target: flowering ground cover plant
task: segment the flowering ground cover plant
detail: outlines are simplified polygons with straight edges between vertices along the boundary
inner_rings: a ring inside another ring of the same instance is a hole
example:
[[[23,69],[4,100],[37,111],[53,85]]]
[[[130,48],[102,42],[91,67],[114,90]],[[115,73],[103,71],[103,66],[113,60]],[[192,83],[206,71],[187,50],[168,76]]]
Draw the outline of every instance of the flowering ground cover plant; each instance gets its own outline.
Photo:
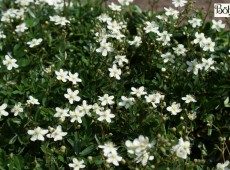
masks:
[[[229,96],[230,92],[230,35],[229,26],[220,20],[206,21],[207,14],[195,9],[192,1],[180,0],[172,0],[173,7],[165,8],[162,12],[142,11],[133,4],[133,0],[120,0],[109,4],[104,0],[92,2],[87,1],[69,0],[6,0],[1,2],[0,47],[1,69],[0,94],[0,169],[34,170],[101,169],[163,169],[227,170],[229,166],[230,126]]]

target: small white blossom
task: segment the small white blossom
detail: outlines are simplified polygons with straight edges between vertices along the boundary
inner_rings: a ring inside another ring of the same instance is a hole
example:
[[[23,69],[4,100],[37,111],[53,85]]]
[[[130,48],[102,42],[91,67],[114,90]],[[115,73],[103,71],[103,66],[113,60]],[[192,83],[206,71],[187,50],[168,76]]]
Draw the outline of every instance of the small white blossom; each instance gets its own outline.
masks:
[[[206,58],[202,58],[202,64],[204,68],[205,72],[206,71],[209,69],[215,69],[215,67],[213,65],[215,61],[211,58],[205,59]]]
[[[179,14],[179,11],[174,9],[170,7],[168,8],[164,7],[166,17],[167,16],[171,16],[174,18],[172,19],[177,19]]]
[[[214,52],[215,42],[212,41],[211,38],[207,38],[203,40],[201,44],[201,46],[205,52],[206,51]]]
[[[185,56],[187,51],[184,46],[183,44],[178,44],[178,46],[177,47],[173,47],[174,53],[179,56],[181,56],[179,55]]]
[[[0,39],[5,39],[6,37],[6,36],[3,31],[0,31]]]
[[[99,98],[100,102],[101,100],[101,104],[102,106],[109,105],[113,105],[114,103],[113,98],[114,100],[114,96],[110,96],[107,94],[103,94],[105,95],[101,97],[100,95]]]
[[[171,106],[169,106],[165,109],[167,109],[167,111],[171,112],[172,115],[178,115],[176,114],[182,111],[182,109],[180,109],[180,103],[173,102]]]
[[[110,5],[107,6],[113,11],[121,11],[121,6],[119,5],[117,5],[112,2]]]
[[[122,101],[117,104],[120,106],[122,106],[126,108],[127,109],[132,105],[134,105],[135,99],[131,97],[129,98],[128,98],[124,96],[121,97]]]
[[[109,75],[110,77],[114,77],[119,80],[120,80],[121,70],[119,67],[118,69],[116,64],[113,64],[113,67],[108,69],[110,73]]]
[[[212,20],[212,27],[210,28],[217,30],[218,32],[222,31],[220,30],[225,28],[225,24],[222,23],[222,20],[217,20],[219,21]]]
[[[67,77],[70,82],[71,80],[72,84],[77,84],[77,82],[82,82],[82,81],[78,76],[80,75],[77,73],[72,74],[71,72],[68,72],[68,77]],[[64,72],[61,73],[64,73],[64,75],[62,76],[64,79],[62,80],[66,80],[66,76],[65,73]],[[63,78],[59,77],[61,79]],[[60,76],[60,72],[59,75]]]
[[[64,135],[65,137],[67,134],[67,132],[63,132],[62,129],[62,128],[59,124],[56,129],[51,128],[51,133],[46,135],[48,136],[46,137],[51,138],[55,139],[53,140],[55,141],[62,140]]]
[[[132,4],[133,0],[118,0],[118,1],[121,5],[128,6],[130,5],[131,2]]]
[[[112,21],[112,19],[108,14],[104,13],[101,14],[101,15],[97,17],[99,21],[106,23]]]
[[[122,63],[128,63],[128,58],[127,60],[126,55],[117,55],[116,54],[115,59],[113,63],[118,63],[118,65],[122,67],[123,66],[125,65]]]
[[[186,61],[186,64],[190,67],[187,68],[187,72],[189,72],[193,71],[194,74],[197,75],[199,70],[202,69],[202,64],[199,64],[197,61],[197,59],[194,59],[194,60],[190,62],[191,61]]]
[[[170,34],[166,31],[161,32],[163,33],[159,32],[157,34],[158,36],[157,41],[163,42],[162,43],[163,46],[168,45],[171,39],[170,36],[171,38],[172,34]]]
[[[218,163],[216,166],[216,170],[230,170],[229,168],[227,168],[229,164],[229,161],[225,161],[224,163]]]
[[[135,36],[133,41],[129,41],[127,42],[131,45],[135,45],[133,46],[138,47],[140,46],[142,42],[141,37],[137,36]]]
[[[188,23],[192,25],[193,29],[194,28],[202,26],[202,20],[199,18],[193,18],[190,20],[188,20]]]
[[[71,119],[70,122],[74,122],[77,121],[78,123],[82,123],[82,117],[84,117],[85,113],[78,108],[80,107],[76,107],[74,111],[70,111],[69,113],[71,114],[69,114]]]
[[[32,141],[41,140],[39,141],[44,141],[44,135],[48,133],[48,130],[47,129],[43,129],[39,127],[38,127],[33,130],[29,130],[26,132],[30,135],[31,135],[33,136],[29,139]]]
[[[60,71],[55,71],[55,73],[57,77],[57,79],[63,81],[64,82],[68,81],[66,80],[68,79],[74,83],[75,81],[74,80],[78,81],[77,80],[79,79],[76,79],[76,76],[78,75],[72,75],[72,73],[67,72],[69,71],[65,71],[62,69],[58,70]],[[69,73],[69,77],[68,75]]]
[[[183,141],[183,140],[181,137],[179,140],[179,143],[176,145],[172,147],[172,152],[175,153],[176,153],[176,154],[179,158],[186,159],[188,154],[189,156],[190,154],[190,142],[188,141]]]
[[[13,112],[15,117],[16,116],[20,113],[23,112],[23,109],[20,102],[14,105],[14,106],[11,110],[12,114]]]
[[[10,54],[6,54],[8,55],[5,55],[5,60],[3,60],[3,66],[4,64],[7,68],[7,70],[12,70],[12,68],[18,68],[18,65],[16,64],[17,60],[13,58]]]
[[[174,58],[175,60],[175,54],[174,56],[171,52],[168,52],[164,54],[161,54],[161,57],[164,59],[163,62],[166,63],[169,61],[172,63],[176,63],[175,62]]]
[[[18,34],[25,32],[28,28],[25,23],[23,23],[21,24],[16,26],[15,32],[20,33]]]
[[[7,104],[5,103],[1,105],[0,108],[0,118],[1,120],[1,116],[7,116],[10,114],[6,111],[4,110],[7,108]]]
[[[186,95],[185,97],[181,97],[183,98],[181,99],[185,101],[185,103],[198,102],[196,101],[194,96],[187,94],[189,95]]]
[[[72,91],[69,87],[67,90],[67,92],[68,93],[64,94],[64,97],[68,99],[70,104],[73,104],[74,101],[80,101],[81,99],[78,95],[79,91],[77,90]]]
[[[107,56],[108,52],[111,52],[115,49],[112,48],[112,44],[108,42],[107,44],[106,40],[102,40],[100,43],[100,46],[97,50],[96,48],[96,52],[98,52],[102,53],[102,56]]]
[[[71,22],[64,17],[61,17],[57,15],[53,16],[48,17],[50,18],[50,21],[55,22],[55,25],[58,25],[65,26],[65,25],[70,23]]]
[[[186,6],[184,5],[188,2],[185,0],[172,0],[172,4],[176,7],[181,7]]]
[[[78,109],[85,114],[88,114],[86,115],[91,116],[90,110],[91,110],[93,106],[92,105],[88,105],[86,100],[83,100],[82,105],[78,106]]]
[[[79,161],[77,158],[73,158],[73,163],[69,163],[69,165],[68,163],[69,167],[73,168],[73,170],[77,170],[85,168],[84,161],[84,160]]]
[[[36,39],[35,38],[30,41],[26,43],[28,44],[30,48],[34,48],[33,47],[38,45],[41,44],[42,40],[43,42],[42,38]]]
[[[205,39],[204,33],[200,33],[196,32],[195,35],[196,38],[195,38],[193,42],[196,44],[199,44],[197,43],[201,44]]]
[[[28,98],[27,103],[29,106],[30,104],[33,105],[40,105],[39,101],[37,101],[39,100],[33,97],[34,96],[29,96],[29,100]]]
[[[60,118],[60,119],[62,122],[66,119],[64,118],[71,116],[68,114],[69,110],[68,108],[63,109],[58,107],[55,108],[56,112],[54,115],[54,117],[56,117]]]
[[[142,95],[148,94],[144,91],[144,86],[141,86],[141,87],[137,89],[138,88],[132,87],[131,88],[132,92],[131,93],[132,95],[136,95],[139,99]]]
[[[158,33],[159,31],[158,32],[159,27],[157,23],[156,25],[156,22],[152,21],[152,22],[147,21],[145,24],[147,26],[144,27],[145,33],[150,33],[151,32]]]
[[[115,116],[116,115],[112,114],[110,109],[106,109],[108,110],[99,111],[95,112],[97,113],[98,116],[99,114],[98,120],[100,121],[104,121],[104,120],[108,122],[109,123],[111,123],[111,118],[114,118]]]

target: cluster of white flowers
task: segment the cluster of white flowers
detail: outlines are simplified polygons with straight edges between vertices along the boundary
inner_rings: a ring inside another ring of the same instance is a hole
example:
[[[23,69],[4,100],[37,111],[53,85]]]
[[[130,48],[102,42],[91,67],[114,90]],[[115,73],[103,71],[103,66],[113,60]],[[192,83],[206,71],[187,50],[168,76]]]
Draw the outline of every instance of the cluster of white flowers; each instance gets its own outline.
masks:
[[[29,96],[29,99],[27,101],[27,105],[40,105],[40,104],[38,100],[39,99],[34,98],[33,96]]]
[[[31,4],[29,3],[34,3],[34,0],[16,0],[15,3],[23,7],[29,6]]]
[[[5,39],[6,37],[6,36],[3,31],[0,31],[0,39]]]
[[[17,20],[24,19],[24,11],[25,13],[24,9],[20,8],[22,9],[17,9],[11,8],[6,11],[2,13],[2,16],[1,21],[3,22],[10,23],[14,21],[15,19]]]
[[[188,141],[184,141],[181,137],[179,140],[179,143],[176,145],[172,147],[172,152],[175,153],[176,153],[176,154],[179,158],[186,159],[189,154],[190,156],[190,142]]]
[[[46,135],[49,138],[53,138],[55,142],[56,141],[61,140],[64,138],[62,137],[67,135],[67,132],[63,132],[62,129],[62,128],[59,124],[56,129],[55,129],[51,127],[50,126],[48,131],[48,129],[43,129],[40,127],[39,126],[37,127],[33,130],[28,130],[27,133],[32,136],[31,137],[30,140],[33,141],[34,141],[38,140],[43,141],[45,140],[44,136]],[[47,134],[48,133],[50,134]]]
[[[140,161],[143,166],[146,166],[149,160],[153,160],[154,158],[155,157],[151,155],[151,150],[154,144],[149,142],[149,138],[142,135],[141,134],[138,138],[134,139],[134,141],[127,140],[125,143],[126,147],[127,147],[128,153],[133,154],[135,154],[136,158],[135,159],[136,163],[140,163]]]
[[[119,166],[119,163],[122,159],[122,157],[118,155],[117,150],[117,149],[113,143],[112,142],[108,142],[103,145],[102,145],[97,146],[102,149],[103,149],[103,155],[107,158],[106,161],[107,163],[111,163],[116,166]]]
[[[61,17],[57,15],[53,16],[48,17],[51,19],[49,20],[55,23],[55,25],[58,25],[65,26],[65,25],[70,23],[71,22],[64,17]]]
[[[73,85],[74,83],[74,85],[78,83],[78,82],[82,82],[83,81],[79,78],[79,74],[77,72],[73,73],[66,71],[62,69],[58,70],[60,71],[55,71],[55,73],[57,77],[57,79],[62,81],[63,82],[67,82],[68,79]]]
[[[195,36],[196,37],[193,42],[196,44],[199,44],[201,48],[205,51],[207,51],[214,52],[215,42],[212,41],[211,38],[208,37],[208,38],[205,37],[203,33],[199,33],[197,32],[196,31]]]
[[[157,32],[158,38],[156,40],[163,43],[161,44],[164,46],[171,44],[169,43],[171,40],[172,34],[168,33],[168,31],[165,31],[161,32]]]
[[[151,103],[154,108],[158,107],[157,106],[157,104],[158,104],[163,100],[164,100],[165,95],[160,94],[162,93],[157,92],[156,93],[148,94],[150,95],[146,96],[145,97],[147,103]]]

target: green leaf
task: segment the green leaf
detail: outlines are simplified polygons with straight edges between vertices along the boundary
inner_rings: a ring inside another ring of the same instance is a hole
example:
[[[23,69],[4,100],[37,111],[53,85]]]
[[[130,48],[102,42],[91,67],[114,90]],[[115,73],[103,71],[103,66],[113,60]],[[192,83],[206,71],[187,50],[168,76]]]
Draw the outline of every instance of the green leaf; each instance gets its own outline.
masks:
[[[12,138],[11,139],[9,142],[9,144],[14,144],[17,139],[17,135],[16,135]]]
[[[230,97],[227,97],[224,102],[224,106],[226,107],[230,107],[229,98]]]
[[[92,152],[95,148],[95,147],[96,146],[92,145],[88,147],[81,152],[80,153],[81,156],[85,156]]]
[[[29,18],[25,20],[25,22],[28,27],[32,27],[36,26],[39,22],[39,19],[37,18]]]

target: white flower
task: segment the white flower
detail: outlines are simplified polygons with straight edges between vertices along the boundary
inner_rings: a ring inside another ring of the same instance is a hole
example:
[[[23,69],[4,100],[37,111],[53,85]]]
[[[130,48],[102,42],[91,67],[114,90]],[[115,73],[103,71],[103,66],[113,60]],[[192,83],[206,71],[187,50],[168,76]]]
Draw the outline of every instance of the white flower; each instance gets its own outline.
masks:
[[[200,27],[202,24],[202,20],[198,18],[193,18],[190,20],[188,20],[188,23],[191,24],[193,28]]]
[[[182,100],[185,100],[185,103],[197,102],[194,97],[194,96],[187,94],[189,95],[187,95],[184,97],[182,97]]]
[[[113,64],[113,67],[108,69],[110,73],[109,75],[110,77],[114,77],[119,80],[120,80],[121,70],[122,69],[117,68],[117,65],[115,64]]]
[[[186,63],[189,67],[187,69],[188,72],[194,71],[192,72],[196,75],[197,75],[199,70],[202,68],[202,64],[198,64],[197,59],[194,59],[194,60],[190,62],[191,61],[186,61]]]
[[[101,121],[106,120],[109,124],[111,122],[111,118],[114,118],[115,116],[116,115],[112,114],[110,109],[106,109],[108,110],[99,111],[95,112],[99,115],[98,120]]]
[[[107,24],[107,28],[114,33],[117,32],[119,32],[122,28],[123,23],[120,22],[119,24],[116,20],[113,21],[108,21]]]
[[[144,166],[146,166],[148,161],[151,160],[155,159],[154,158],[154,156],[150,156],[150,152],[144,151],[142,152],[136,155],[138,156],[135,158],[136,163],[142,162],[140,163]]]
[[[6,36],[3,31],[0,31],[0,39],[5,39],[6,37]]]
[[[71,72],[68,72],[68,77],[67,77],[70,82],[71,80],[72,84],[76,84],[78,82],[82,82],[82,81],[78,76],[80,75],[77,73],[72,74]],[[61,73],[64,73],[64,74],[62,77],[58,77],[61,79],[64,78],[62,79],[66,81],[66,77],[65,73],[64,72]],[[60,76],[60,72],[59,71],[59,76]]]
[[[77,90],[72,91],[69,87],[67,90],[67,94],[64,94],[64,97],[68,99],[70,104],[73,104],[74,101],[80,101],[81,99],[78,95],[79,91]]]
[[[225,24],[222,24],[222,20],[217,20],[219,21],[212,20],[212,27],[210,28],[217,30],[219,33],[221,30],[221,29],[225,28]]]
[[[129,41],[127,42],[131,45],[134,45],[135,47],[139,47],[142,42],[141,37],[137,36],[135,36],[133,41]]]
[[[23,108],[21,107],[21,103],[20,102],[16,104],[15,104],[13,108],[11,110],[12,114],[13,112],[15,117],[16,116],[21,112],[23,112]]]
[[[54,117],[59,117],[62,122],[66,119],[64,118],[71,116],[68,114],[69,110],[68,108],[62,109],[58,107],[55,108],[56,112],[54,115]]]
[[[71,82],[71,79],[74,84],[75,80],[74,82],[75,78],[77,82],[78,78],[77,80],[76,77],[78,75],[72,75],[70,72],[68,77],[68,71],[64,71],[63,69],[58,70],[60,71],[55,71],[55,73],[57,77],[57,79],[62,81],[65,82],[66,82],[68,78]]]
[[[109,96],[108,94],[104,94],[104,96],[100,97],[102,96],[98,96],[100,101],[101,101],[101,105],[103,106],[108,105],[113,105],[114,103],[113,98],[114,100],[114,96]]]
[[[112,63],[118,63],[118,65],[122,67],[124,64],[122,63],[128,63],[128,58],[127,60],[126,55],[116,55],[115,57],[115,61]]]
[[[216,166],[216,170],[230,170],[230,169],[226,167],[229,165],[229,161],[225,161],[224,163],[218,163]]]
[[[29,3],[34,3],[34,0],[16,0],[15,3],[20,5],[21,6],[28,6],[31,4]]]
[[[135,100],[135,99],[131,97],[132,98],[128,98],[124,96],[121,97],[122,101],[118,103],[119,106],[123,106],[127,109],[132,105],[134,104]]]
[[[195,38],[193,42],[196,44],[199,44],[197,43],[201,44],[205,39],[204,33],[200,33],[196,32],[195,35],[196,38]]]
[[[29,96],[29,100],[28,98],[27,103],[29,106],[30,104],[35,105],[39,105],[41,104],[37,101],[39,100],[33,97],[34,96]]]
[[[69,114],[70,112],[70,118],[71,118],[70,122],[74,122],[77,121],[78,123],[82,123],[82,117],[84,117],[85,113],[78,108],[80,107],[76,107],[74,111],[70,111]]]
[[[38,45],[42,42],[42,38],[36,39],[35,38],[30,41],[26,43],[28,44],[30,48],[34,48],[33,47]]]
[[[61,17],[57,15],[54,16],[49,16],[50,20],[50,21],[55,22],[55,25],[58,25],[65,26],[65,25],[70,23],[71,22],[64,17]]]
[[[209,68],[214,69],[216,68],[213,66],[211,65],[213,65],[215,61],[211,58],[205,59],[206,58],[202,58],[202,64],[204,68],[205,71],[209,69]]]
[[[179,55],[185,56],[185,55],[187,51],[184,46],[183,44],[178,44],[178,46],[177,47],[173,47],[174,53],[179,56],[181,56]]]
[[[141,96],[142,95],[148,94],[144,91],[144,86],[141,86],[141,87],[137,89],[138,88],[131,87],[132,92],[131,93],[132,95],[136,95],[139,99]]]
[[[48,130],[47,129],[43,129],[39,127],[38,127],[33,130],[29,130],[26,132],[30,135],[31,135],[33,136],[29,139],[32,141],[41,140],[39,141],[44,141],[44,135],[48,133]]]
[[[92,109],[92,105],[88,105],[86,100],[83,100],[82,105],[77,107],[79,108],[78,109],[85,114],[88,114],[86,115],[91,116],[90,110]]]
[[[99,21],[106,23],[106,22],[110,22],[112,19],[108,14],[104,13],[101,14],[101,15],[97,17]]]
[[[212,41],[211,38],[207,38],[203,40],[201,46],[205,52],[206,51],[214,52],[215,42]]]
[[[108,5],[109,8],[114,11],[121,11],[121,6],[119,5],[117,5],[112,2],[110,5]]]
[[[173,3],[175,7],[181,7],[186,6],[184,5],[188,2],[185,0],[172,0],[172,4]]]
[[[176,63],[175,62],[174,58],[175,60],[175,54],[174,56],[171,52],[168,52],[164,54],[161,54],[161,57],[164,59],[163,62],[166,63],[169,61],[172,63]]]
[[[94,103],[92,108],[94,112],[96,112],[104,110],[104,107],[102,107],[96,103]]]
[[[106,158],[109,154],[113,153],[117,153],[117,149],[113,143],[111,142],[107,142],[103,145],[99,145],[98,147],[102,149],[103,149],[104,156],[106,156]]]
[[[55,141],[62,140],[64,135],[65,137],[67,134],[67,132],[63,132],[62,129],[62,128],[59,124],[56,129],[51,128],[51,134],[47,134],[48,139],[49,138],[53,138],[54,140]]]
[[[25,23],[23,23],[21,24],[16,26],[15,32],[20,33],[26,32],[24,31],[28,29],[28,28]]]
[[[69,167],[73,168],[73,170],[77,170],[85,168],[84,161],[84,160],[79,161],[77,158],[73,158],[73,163],[69,163]]]
[[[107,43],[106,40],[102,40],[100,43],[100,46],[97,50],[96,48],[96,52],[98,52],[102,53],[102,56],[107,56],[108,52],[112,52],[113,50],[111,43]]]
[[[179,11],[174,9],[170,7],[168,8],[164,7],[165,11],[165,15],[168,16],[173,16],[173,19],[177,19],[178,17]]]
[[[12,57],[10,54],[6,54],[8,55],[5,55],[5,60],[3,60],[3,65],[7,66],[7,70],[12,70],[12,68],[18,68],[18,65],[16,64],[17,60],[13,58]]]
[[[159,24],[155,24],[157,23],[153,21],[151,22],[148,21],[144,24],[147,26],[144,27],[145,33],[150,33],[151,32],[158,33],[159,26],[157,25]]]
[[[119,166],[119,163],[122,159],[123,158],[116,153],[109,153],[107,157],[106,162],[111,163],[113,163],[113,165],[118,166]]]
[[[173,102],[171,106],[169,106],[165,109],[167,109],[167,111],[171,112],[172,115],[178,115],[176,114],[182,111],[182,109],[180,109],[180,103]]]
[[[129,4],[133,2],[133,0],[118,0],[118,2],[122,5],[129,6]]]
[[[8,116],[10,114],[6,111],[5,110],[7,107],[7,103],[6,105],[5,103],[1,105],[0,108],[0,118],[1,120],[1,116]]]
[[[169,38],[173,35],[171,34],[170,34],[166,31],[161,32],[163,33],[158,32],[157,34],[158,36],[157,41],[159,41],[164,42],[162,44],[163,46],[168,45],[171,39]]]
[[[179,141],[180,142],[176,145],[172,147],[172,152],[175,153],[176,153],[176,155],[180,158],[185,159],[188,157],[186,156],[190,154],[190,142],[188,141],[183,141],[182,137],[181,139],[180,137]]]

